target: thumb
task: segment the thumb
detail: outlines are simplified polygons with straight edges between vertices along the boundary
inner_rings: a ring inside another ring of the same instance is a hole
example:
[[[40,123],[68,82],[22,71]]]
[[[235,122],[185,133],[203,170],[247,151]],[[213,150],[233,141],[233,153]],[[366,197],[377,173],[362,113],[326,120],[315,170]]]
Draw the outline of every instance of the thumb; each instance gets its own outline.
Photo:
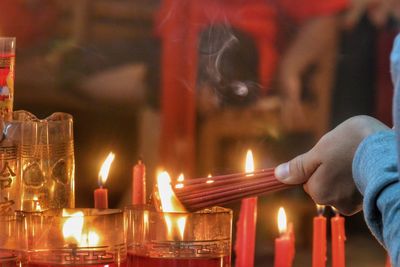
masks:
[[[288,162],[281,164],[275,168],[275,175],[277,179],[283,183],[288,184],[302,184],[306,182],[318,167],[319,163],[318,161],[312,159],[312,151],[307,152],[307,153],[300,155],[293,159]]]

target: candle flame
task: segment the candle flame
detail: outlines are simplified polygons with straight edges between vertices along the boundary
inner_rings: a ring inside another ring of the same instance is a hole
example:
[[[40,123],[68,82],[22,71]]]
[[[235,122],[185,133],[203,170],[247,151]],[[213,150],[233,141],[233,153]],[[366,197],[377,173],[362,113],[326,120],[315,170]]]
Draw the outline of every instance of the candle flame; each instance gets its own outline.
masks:
[[[99,182],[100,186],[104,185],[107,180],[110,168],[113,161],[115,157],[115,154],[111,152],[110,152],[107,157],[103,163],[99,172]]]
[[[175,185],[175,188],[183,188],[184,186],[183,182],[184,180],[184,176],[182,172],[178,177],[177,179],[177,182],[180,182]]]
[[[84,219],[84,215],[81,211],[70,214],[64,209],[62,215],[64,217],[68,217],[64,223],[62,231],[63,231],[63,235],[65,240],[74,239],[74,241],[69,241],[77,244],[82,247],[95,246],[99,243],[99,238],[98,234],[94,231],[88,231],[88,233],[83,233]]]
[[[179,201],[172,189],[171,182],[169,174],[165,170],[157,175],[157,192],[161,205],[160,209],[164,212],[172,212],[183,213],[187,211]],[[183,240],[185,228],[187,216],[184,214],[180,215],[172,214],[165,214],[164,216],[167,228],[168,238],[172,239],[176,232],[180,233],[179,234],[179,238]],[[183,181],[184,177],[180,179]]]
[[[246,173],[250,173],[254,172],[254,163],[253,154],[251,150],[248,150],[246,156],[245,167],[245,171]]]
[[[278,226],[279,232],[281,235],[287,232],[287,220],[285,211],[283,207],[280,207],[278,213]]]

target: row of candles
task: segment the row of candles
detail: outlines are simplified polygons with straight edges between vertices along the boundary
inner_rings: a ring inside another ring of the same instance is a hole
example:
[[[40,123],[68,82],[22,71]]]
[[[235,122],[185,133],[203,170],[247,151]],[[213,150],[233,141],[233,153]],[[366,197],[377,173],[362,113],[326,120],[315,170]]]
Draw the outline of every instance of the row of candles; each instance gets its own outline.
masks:
[[[237,226],[237,241],[235,247],[237,267],[246,267],[254,265],[255,240],[257,211],[257,197],[243,199],[239,219]],[[275,256],[274,267],[292,267],[295,254],[295,235],[292,223],[287,223],[286,215],[284,210],[281,206],[278,213],[278,227],[280,235],[275,241]],[[312,263],[312,267],[325,267],[327,259],[326,253],[327,247],[326,231],[327,225],[327,220],[323,215],[325,206],[317,205],[318,215],[313,220],[313,240]],[[332,262],[332,267],[345,267],[345,236],[344,219],[334,207],[335,216],[331,218]],[[113,153],[110,153],[104,162],[99,173],[99,187],[94,192],[94,198],[95,208],[101,209],[108,208],[108,201],[107,190],[104,186],[111,164],[115,157]],[[145,181],[145,165],[140,161],[133,167],[132,196],[132,204],[146,204]],[[246,155],[245,172],[254,172],[254,161],[252,152],[249,150]],[[175,204],[175,209],[172,207],[165,211],[171,212],[176,211],[185,211],[181,206],[176,210],[179,204]],[[179,175],[178,182],[184,180],[183,175]],[[170,198],[174,198],[172,189],[169,191]],[[213,182],[211,177],[207,183]],[[164,183],[159,178],[158,183]],[[177,203],[177,198],[172,200]],[[176,186],[182,186],[179,182]]]
[[[295,237],[292,223],[287,224],[286,214],[283,208],[281,207],[278,213],[278,226],[280,237],[275,239],[275,260],[274,267],[290,267],[292,266],[295,254]],[[327,219],[323,216],[324,206],[317,205],[318,212],[318,216],[313,218],[313,239],[312,262],[312,267],[325,267],[327,259]],[[331,219],[331,238],[332,260],[332,267],[345,267],[345,242],[346,238],[345,234],[344,217],[340,216],[338,212],[334,208],[335,214]]]

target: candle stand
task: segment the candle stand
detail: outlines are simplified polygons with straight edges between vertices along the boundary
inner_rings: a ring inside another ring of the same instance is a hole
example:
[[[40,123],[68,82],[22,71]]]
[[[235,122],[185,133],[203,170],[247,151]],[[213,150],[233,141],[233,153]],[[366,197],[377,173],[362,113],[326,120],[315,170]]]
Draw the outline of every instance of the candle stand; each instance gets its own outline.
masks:
[[[42,212],[25,213],[28,227],[28,241],[27,262],[25,266],[32,267],[69,266],[91,266],[89,267],[106,266],[111,267],[126,266],[126,247],[125,242],[123,212],[120,210],[74,209],[55,209]]]
[[[227,267],[231,266],[231,242],[232,220],[232,211],[228,209],[217,207],[202,210],[194,213],[162,212],[156,212],[153,207],[137,205],[126,208],[128,259],[128,267],[135,267],[139,266],[154,267],[158,266],[169,267],[177,266],[182,267]]]

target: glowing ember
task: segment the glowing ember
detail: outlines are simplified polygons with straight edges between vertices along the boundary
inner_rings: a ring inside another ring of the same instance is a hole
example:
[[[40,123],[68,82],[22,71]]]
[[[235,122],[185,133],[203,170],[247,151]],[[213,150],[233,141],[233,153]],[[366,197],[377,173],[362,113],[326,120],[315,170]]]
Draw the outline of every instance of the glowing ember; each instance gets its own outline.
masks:
[[[214,180],[213,179],[209,179],[213,176],[210,174],[209,173],[207,177],[210,178],[205,182],[208,184],[214,183]]]
[[[183,188],[184,186],[182,182],[184,181],[184,175],[182,174],[180,174],[177,180],[177,182],[180,182],[174,186],[176,187],[174,188]]]

